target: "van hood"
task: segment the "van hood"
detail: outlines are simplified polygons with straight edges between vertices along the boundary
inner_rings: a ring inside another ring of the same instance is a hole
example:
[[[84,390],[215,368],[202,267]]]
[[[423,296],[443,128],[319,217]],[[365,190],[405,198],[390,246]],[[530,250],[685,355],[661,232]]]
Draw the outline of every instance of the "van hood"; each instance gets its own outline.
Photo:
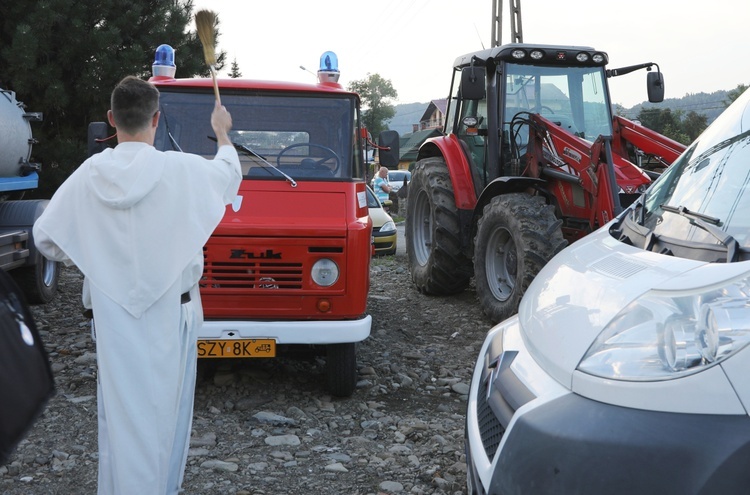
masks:
[[[736,276],[736,268],[728,264],[714,264],[648,252],[622,243],[611,237],[606,226],[570,246],[557,255],[541,270],[526,292],[519,308],[519,319],[525,343],[536,361],[565,387],[571,387],[573,373],[592,343],[611,320],[632,301],[650,290],[690,289],[690,284],[708,285]],[[694,276],[697,269],[704,273]]]

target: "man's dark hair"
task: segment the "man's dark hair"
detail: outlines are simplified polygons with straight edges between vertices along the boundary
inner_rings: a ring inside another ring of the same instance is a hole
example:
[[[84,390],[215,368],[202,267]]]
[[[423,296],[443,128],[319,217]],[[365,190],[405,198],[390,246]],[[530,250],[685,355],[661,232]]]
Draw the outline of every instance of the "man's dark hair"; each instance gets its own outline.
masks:
[[[132,134],[142,130],[148,126],[151,119],[159,109],[159,91],[150,83],[133,76],[127,76],[117,84],[111,95],[111,108],[116,126],[126,132]]]

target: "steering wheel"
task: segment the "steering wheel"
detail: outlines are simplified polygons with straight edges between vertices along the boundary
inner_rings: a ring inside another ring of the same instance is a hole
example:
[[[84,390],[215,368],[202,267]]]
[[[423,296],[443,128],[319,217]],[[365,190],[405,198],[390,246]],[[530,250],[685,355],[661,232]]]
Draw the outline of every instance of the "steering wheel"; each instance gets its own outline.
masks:
[[[302,147],[317,148],[321,149],[327,153],[327,156],[317,159],[306,157],[304,160],[307,166],[314,170],[320,170],[324,169],[333,173],[337,172],[341,165],[342,161],[336,152],[332,149],[323,145],[312,143],[299,143],[288,146],[279,152],[276,162],[279,167],[281,166],[281,159],[284,154],[295,148]],[[335,166],[323,165],[326,162],[331,160],[335,160]]]

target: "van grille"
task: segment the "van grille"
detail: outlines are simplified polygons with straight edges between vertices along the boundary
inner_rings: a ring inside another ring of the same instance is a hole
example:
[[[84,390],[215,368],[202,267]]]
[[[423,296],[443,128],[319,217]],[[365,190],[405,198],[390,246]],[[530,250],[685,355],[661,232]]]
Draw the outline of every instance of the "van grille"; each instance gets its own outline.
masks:
[[[500,422],[490,407],[485,394],[480,392],[477,397],[477,421],[483,446],[488,459],[491,463],[504,434],[505,429]]]

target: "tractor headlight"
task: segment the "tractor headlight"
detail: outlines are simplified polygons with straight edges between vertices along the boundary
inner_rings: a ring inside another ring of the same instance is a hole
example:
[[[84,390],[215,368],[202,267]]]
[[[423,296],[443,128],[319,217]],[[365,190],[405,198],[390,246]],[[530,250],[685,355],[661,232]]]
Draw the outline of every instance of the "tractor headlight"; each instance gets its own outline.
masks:
[[[312,281],[323,287],[328,287],[336,283],[339,277],[339,269],[337,264],[331,259],[324,258],[316,261],[313,266],[311,272]]]
[[[750,277],[745,277],[719,288],[692,292],[648,293],[633,302],[623,310],[607,325],[588,350],[578,366],[580,371],[607,379],[634,381],[653,381],[673,379],[699,372],[719,363],[750,344]]]

